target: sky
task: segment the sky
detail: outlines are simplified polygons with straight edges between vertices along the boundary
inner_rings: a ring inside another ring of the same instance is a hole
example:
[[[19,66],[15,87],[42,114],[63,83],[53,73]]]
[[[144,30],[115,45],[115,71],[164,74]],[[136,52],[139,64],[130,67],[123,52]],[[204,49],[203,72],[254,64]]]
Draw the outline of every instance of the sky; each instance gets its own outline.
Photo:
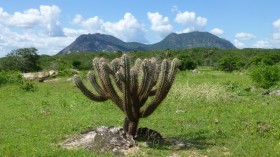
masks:
[[[230,41],[238,48],[280,48],[280,0],[173,0],[97,0],[82,0],[78,1],[74,0],[0,0],[0,57],[4,57],[13,50],[21,48],[34,47],[38,49],[39,54],[55,55],[65,47],[72,43],[80,34],[99,33],[112,35],[126,42],[139,42],[148,44],[152,44],[160,41],[170,33],[187,33],[193,31],[199,31],[208,32]]]

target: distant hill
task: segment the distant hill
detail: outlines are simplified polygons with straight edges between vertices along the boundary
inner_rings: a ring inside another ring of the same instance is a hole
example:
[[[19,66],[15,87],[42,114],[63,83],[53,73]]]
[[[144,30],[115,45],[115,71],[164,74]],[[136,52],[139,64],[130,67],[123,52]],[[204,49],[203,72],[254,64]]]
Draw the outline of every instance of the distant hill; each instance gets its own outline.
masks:
[[[218,37],[210,33],[206,32],[192,32],[188,33],[184,33],[180,34],[172,33],[159,42],[154,44],[145,44],[134,42],[125,42],[113,36],[98,33],[94,34],[88,34],[79,36],[75,41],[58,53],[59,54],[78,52],[112,52],[120,50],[122,51],[141,50],[163,50],[168,48],[171,49],[184,49],[198,47],[209,47],[207,48],[214,47],[224,49],[235,49],[236,47],[230,42],[224,39]]]

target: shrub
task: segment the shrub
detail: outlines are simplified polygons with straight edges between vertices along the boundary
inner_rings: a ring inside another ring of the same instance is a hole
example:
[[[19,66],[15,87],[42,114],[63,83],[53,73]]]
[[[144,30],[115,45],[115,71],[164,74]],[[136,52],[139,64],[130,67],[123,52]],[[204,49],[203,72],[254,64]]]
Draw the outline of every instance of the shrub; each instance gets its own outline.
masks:
[[[40,56],[37,53],[38,50],[35,48],[22,48],[20,49],[12,50],[9,54],[8,53],[1,64],[3,70],[15,70],[23,72],[29,72],[41,70],[37,63]]]
[[[246,65],[245,64],[245,63],[240,57],[236,56],[229,55],[224,57],[218,61],[218,69],[223,70],[221,71],[231,72],[235,70],[239,70]]]
[[[250,76],[251,78],[257,85],[258,86],[266,89],[271,87],[277,83],[279,80],[280,82],[280,66],[278,65],[275,65],[271,66],[257,66],[251,69]]]
[[[182,71],[187,70],[191,70],[195,69],[197,65],[196,64],[190,57],[191,56],[189,56],[185,54],[180,54],[182,55],[178,55],[177,57],[180,61],[179,69]]]
[[[22,80],[22,76],[19,72],[15,71],[0,71],[0,86],[5,85],[3,84],[7,84],[20,83]]]
[[[34,83],[30,81],[22,81],[21,86],[20,84],[20,89],[27,92],[32,92],[36,91],[36,88]]]

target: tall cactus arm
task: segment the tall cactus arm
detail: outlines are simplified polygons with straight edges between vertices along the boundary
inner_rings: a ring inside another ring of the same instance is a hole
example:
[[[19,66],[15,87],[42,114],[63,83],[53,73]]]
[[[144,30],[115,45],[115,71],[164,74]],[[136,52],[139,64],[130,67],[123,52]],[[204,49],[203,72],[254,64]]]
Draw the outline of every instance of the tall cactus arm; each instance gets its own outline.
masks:
[[[91,72],[88,73],[88,78],[91,84],[95,90],[100,96],[104,97],[108,97],[106,94],[106,93],[105,89],[102,89],[102,88],[99,84],[96,79],[96,76]]]
[[[122,72],[118,71],[115,73],[115,81],[117,85],[117,86],[122,93],[124,93],[123,89],[124,91],[124,74]]]
[[[110,99],[123,111],[124,111],[123,105],[123,101],[122,100],[117,93],[114,88],[112,84],[112,82],[110,78],[110,76],[108,72],[108,70],[110,70],[107,64],[108,63],[103,62],[100,69],[101,69],[100,74],[101,74],[100,76],[102,83],[103,81],[104,87],[108,93],[107,93]]]
[[[131,121],[135,121],[137,119],[136,115],[137,117],[133,104],[132,106],[131,90],[131,86],[130,88],[131,83],[130,74],[130,60],[128,56],[127,55],[123,55],[122,59],[124,71],[124,107],[127,118]]]
[[[138,60],[137,58],[133,67],[133,69],[136,69],[134,70],[139,71],[141,67],[142,61],[139,57]]]
[[[137,92],[139,83],[138,80],[138,74],[137,69],[136,71],[133,67],[130,72],[131,78],[131,90],[130,90],[133,103],[132,101],[133,105],[134,103],[138,103],[138,101]]]
[[[179,66],[179,60],[176,58],[172,60],[170,69],[169,70],[168,78],[167,89],[169,90],[171,87],[174,81],[178,66]]]
[[[156,64],[152,62],[149,62],[148,67],[149,67],[148,70],[148,74],[149,78],[147,86],[144,90],[143,94],[138,96],[140,96],[140,98],[142,106],[144,105],[143,102],[143,100],[147,99],[150,94],[152,89],[155,85],[156,81],[154,79],[158,77],[154,76],[160,74],[156,72],[155,73],[156,68]]]
[[[94,101],[101,102],[105,101],[109,98],[106,97],[104,97],[102,96],[96,95],[86,88],[86,87],[83,83],[80,77],[76,76],[74,76],[74,82],[75,84],[81,91],[85,96]]]
[[[164,99],[168,93],[168,90],[166,89],[167,83],[168,78],[169,68],[170,67],[168,62],[165,58],[165,60],[163,60],[161,67],[161,72],[159,88],[158,88],[155,96],[153,100],[146,108],[141,110],[140,116],[143,118],[147,117],[154,112],[154,111]]]

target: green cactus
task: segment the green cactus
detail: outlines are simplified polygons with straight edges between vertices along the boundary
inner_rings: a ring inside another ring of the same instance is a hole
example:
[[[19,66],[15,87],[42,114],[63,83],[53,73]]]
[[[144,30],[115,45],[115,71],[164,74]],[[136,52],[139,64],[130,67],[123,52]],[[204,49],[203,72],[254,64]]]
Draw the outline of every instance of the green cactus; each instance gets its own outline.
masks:
[[[135,137],[140,118],[144,118],[150,116],[164,99],[167,95],[171,87],[174,80],[178,65],[178,59],[173,59],[171,62],[165,59],[163,60],[161,64],[158,64],[155,58],[140,60],[142,59],[137,59],[133,67],[130,66],[130,58],[126,55],[124,55],[120,58],[116,58],[110,63],[103,58],[95,58],[92,62],[96,73],[89,72],[88,78],[92,86],[95,90],[95,94],[86,88],[79,76],[74,76],[74,82],[84,95],[94,101],[102,102],[111,99],[125,114],[124,128],[127,133]],[[151,99],[150,104],[145,104],[150,96]]]

